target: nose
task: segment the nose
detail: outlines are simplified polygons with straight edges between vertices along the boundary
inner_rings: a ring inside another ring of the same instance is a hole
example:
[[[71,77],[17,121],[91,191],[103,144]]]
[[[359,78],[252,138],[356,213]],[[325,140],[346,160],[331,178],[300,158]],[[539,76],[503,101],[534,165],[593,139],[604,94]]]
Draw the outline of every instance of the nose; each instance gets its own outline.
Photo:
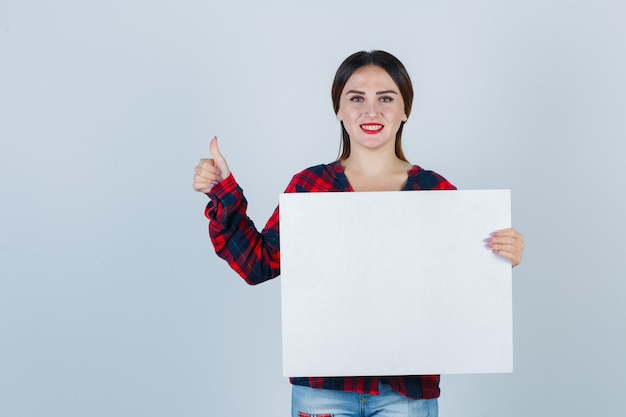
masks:
[[[366,115],[369,117],[375,117],[380,111],[380,109],[377,101],[375,102],[371,102],[367,104],[364,110]]]

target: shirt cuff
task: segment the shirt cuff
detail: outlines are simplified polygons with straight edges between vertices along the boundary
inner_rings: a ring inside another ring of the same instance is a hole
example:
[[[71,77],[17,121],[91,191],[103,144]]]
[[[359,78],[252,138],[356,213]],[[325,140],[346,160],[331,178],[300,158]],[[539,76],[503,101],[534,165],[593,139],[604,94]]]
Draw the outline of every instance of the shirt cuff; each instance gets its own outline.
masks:
[[[214,186],[206,195],[210,197],[213,200],[221,200],[225,196],[233,192],[237,188],[237,183],[233,176],[232,171],[228,177],[224,179]]]
[[[232,173],[230,173],[228,177],[224,179],[214,186],[212,188],[206,195],[211,199],[207,205],[205,212],[205,216],[210,220],[216,220],[219,214],[224,215],[224,210],[228,203],[233,198],[228,198],[233,196],[237,189],[238,185]]]

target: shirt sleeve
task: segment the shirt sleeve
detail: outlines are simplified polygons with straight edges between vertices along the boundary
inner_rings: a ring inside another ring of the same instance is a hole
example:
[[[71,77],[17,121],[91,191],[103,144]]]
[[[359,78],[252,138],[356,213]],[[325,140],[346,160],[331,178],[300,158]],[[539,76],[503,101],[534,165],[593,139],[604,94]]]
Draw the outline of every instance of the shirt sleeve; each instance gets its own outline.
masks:
[[[257,230],[253,222],[247,215],[247,202],[242,191],[232,174],[214,187],[208,195],[211,199],[206,208],[205,215],[210,220],[209,227],[209,232],[216,254],[223,259],[250,285],[255,285],[276,277],[280,274],[279,217],[278,206],[261,232]]]

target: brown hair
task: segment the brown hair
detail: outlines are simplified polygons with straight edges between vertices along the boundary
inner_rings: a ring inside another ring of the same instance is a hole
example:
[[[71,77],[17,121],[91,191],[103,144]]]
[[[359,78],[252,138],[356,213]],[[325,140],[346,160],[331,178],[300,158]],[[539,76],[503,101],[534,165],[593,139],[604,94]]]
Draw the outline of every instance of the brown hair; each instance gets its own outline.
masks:
[[[403,64],[394,56],[388,52],[377,50],[368,52],[364,51],[356,52],[345,59],[336,72],[331,91],[331,95],[335,114],[339,112],[339,105],[341,94],[345,85],[354,72],[365,66],[372,65],[380,67],[388,73],[399,89],[404,103],[406,118],[410,115],[414,93],[410,78]],[[350,138],[342,122],[341,121],[342,137],[340,152],[339,161],[344,160],[350,155]],[[395,151],[396,156],[403,161],[407,161],[402,149],[401,142],[402,131],[405,122],[401,122],[400,126],[396,134]]]

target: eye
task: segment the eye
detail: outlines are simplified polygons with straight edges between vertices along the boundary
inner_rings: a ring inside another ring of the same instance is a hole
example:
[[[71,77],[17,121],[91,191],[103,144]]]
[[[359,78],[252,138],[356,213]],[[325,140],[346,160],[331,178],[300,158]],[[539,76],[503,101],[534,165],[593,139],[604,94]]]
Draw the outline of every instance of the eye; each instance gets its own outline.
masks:
[[[359,96],[354,96],[350,98],[350,101],[355,102],[363,102],[363,97]]]
[[[383,103],[391,103],[393,100],[393,98],[388,96],[384,96],[379,98],[379,101]]]

